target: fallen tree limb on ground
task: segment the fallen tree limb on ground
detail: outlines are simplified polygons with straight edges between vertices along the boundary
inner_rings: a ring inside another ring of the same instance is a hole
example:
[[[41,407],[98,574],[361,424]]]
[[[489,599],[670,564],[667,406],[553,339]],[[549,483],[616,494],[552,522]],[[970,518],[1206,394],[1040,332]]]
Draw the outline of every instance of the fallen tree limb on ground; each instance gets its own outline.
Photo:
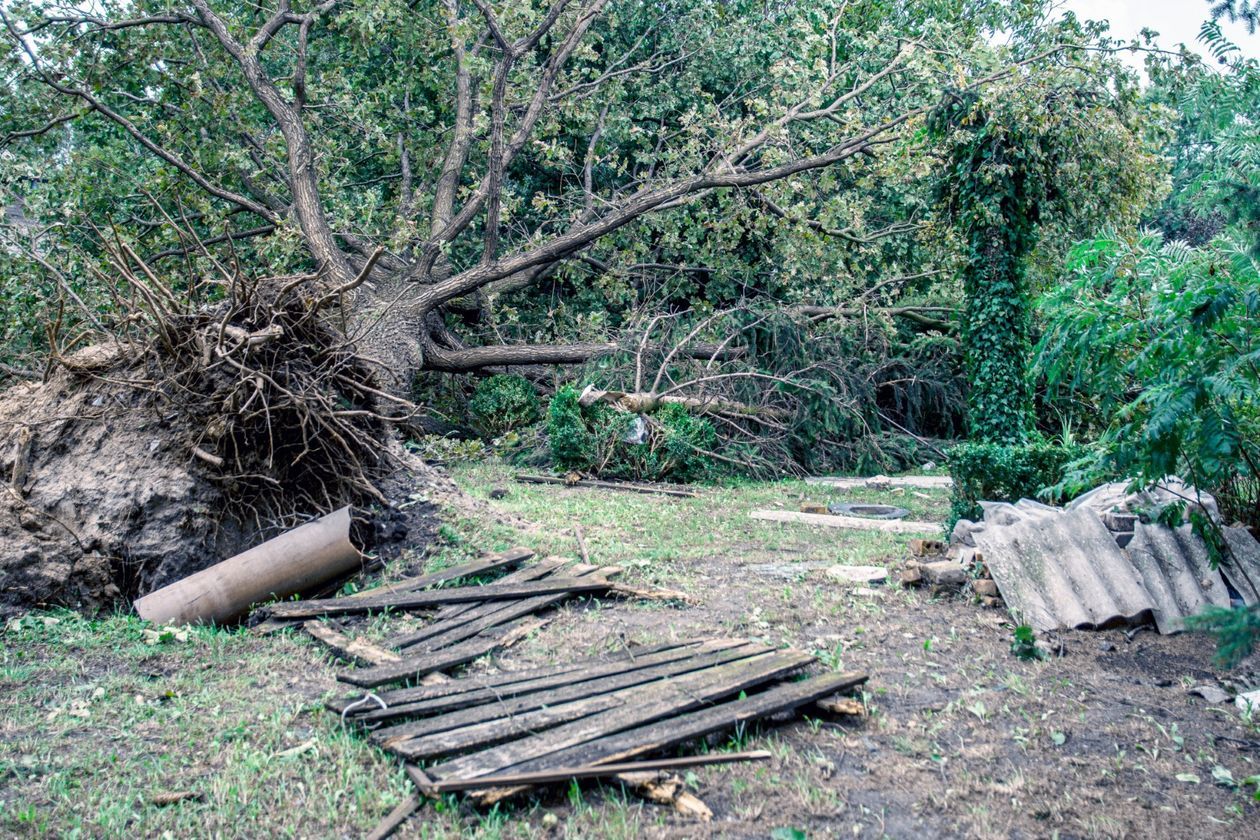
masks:
[[[657,494],[685,498],[699,498],[700,494],[694,491],[661,487],[652,485],[591,479],[583,479],[571,480],[561,477],[534,475],[517,475],[516,480],[523,483],[560,485],[570,487],[584,487],[650,494]]]
[[[942,527],[940,523],[900,520],[881,520],[858,517],[783,511],[759,510],[749,513],[750,518],[759,520],[793,524],[804,524],[856,530],[870,530],[901,533],[939,533]]]

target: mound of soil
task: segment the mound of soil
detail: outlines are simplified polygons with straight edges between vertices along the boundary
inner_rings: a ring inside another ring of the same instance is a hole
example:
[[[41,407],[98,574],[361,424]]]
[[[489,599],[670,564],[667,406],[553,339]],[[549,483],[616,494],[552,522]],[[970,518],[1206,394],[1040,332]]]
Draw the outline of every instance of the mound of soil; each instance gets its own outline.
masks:
[[[136,371],[98,347],[58,369],[43,383],[21,383],[0,394],[0,615],[34,606],[57,605],[92,611],[125,602],[188,575],[278,533],[297,522],[250,521],[238,499],[229,499],[234,483],[192,454],[197,432],[183,416],[128,377]],[[396,505],[417,495],[434,500],[453,492],[453,485],[397,446],[393,470],[377,486],[392,505],[363,512],[355,537],[367,548],[404,539],[411,544],[427,542],[436,531],[436,509],[432,503],[413,503],[400,512]],[[329,511],[294,509],[295,518],[315,517]]]

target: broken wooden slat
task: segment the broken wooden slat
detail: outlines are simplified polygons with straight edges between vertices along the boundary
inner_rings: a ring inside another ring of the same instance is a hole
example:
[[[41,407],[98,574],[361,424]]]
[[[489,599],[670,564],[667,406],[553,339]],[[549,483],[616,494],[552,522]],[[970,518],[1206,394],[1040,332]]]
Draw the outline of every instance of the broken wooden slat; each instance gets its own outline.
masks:
[[[771,760],[771,752],[760,750],[745,752],[719,753],[608,764],[597,766],[571,767],[525,773],[502,774],[466,779],[443,780],[434,782],[431,789],[435,793],[442,793],[500,787],[541,784],[579,779],[608,777],[626,773],[680,769],[708,765],[716,765],[740,762],[757,762]]]
[[[367,840],[383,840],[393,834],[420,806],[420,801],[417,796],[411,795],[399,803],[367,836]]]
[[[611,583],[599,579],[549,578],[542,581],[463,587],[388,594],[359,599],[345,598],[279,603],[271,607],[272,617],[283,618],[312,617],[378,611],[389,609],[407,610],[446,604],[518,599],[550,594],[606,591]]]
[[[876,488],[881,486],[900,487],[912,487],[934,489],[947,489],[952,487],[952,479],[948,476],[884,476],[864,478],[858,477],[819,477],[811,476],[804,479],[807,484],[824,485],[846,489]]]
[[[562,749],[534,756],[502,768],[498,771],[533,772],[557,766],[591,765],[623,761],[663,749],[733,727],[740,723],[792,710],[866,682],[866,675],[853,673],[831,673],[796,682],[781,683],[757,694],[629,729]],[[475,762],[448,762],[448,767],[476,772]],[[444,772],[443,777],[457,774]]]
[[[513,698],[489,697],[486,703],[425,717],[421,719],[376,730],[372,735],[373,739],[387,746],[405,739],[445,731],[494,719],[515,716],[537,709],[630,688],[766,653],[770,649],[751,643],[740,645],[707,645],[701,648],[702,654],[664,661],[660,664],[615,674],[599,679],[569,683],[549,691],[535,692]]]
[[[416,677],[465,664],[500,648],[506,647],[544,625],[547,620],[534,620],[524,619],[439,651],[383,664],[370,668],[338,673],[337,680],[366,688],[371,688]]]
[[[649,600],[674,601],[689,604],[696,604],[699,600],[682,591],[653,587],[642,587],[617,583],[609,589],[609,593],[625,597]]]
[[[478,605],[444,621],[438,621],[403,636],[390,640],[392,645],[402,649],[415,648],[432,651],[446,647],[472,637],[485,630],[566,600],[569,596],[568,591],[552,595],[546,595],[512,601],[492,602]],[[622,571],[616,567],[599,568],[591,566],[588,571],[576,566],[566,570],[571,578],[576,579],[594,576],[605,581]]]
[[[539,562],[506,575],[497,582],[502,583],[511,583],[535,581],[552,575],[576,577],[576,574],[561,575],[559,570],[567,562],[560,558],[545,558]],[[467,611],[480,608],[482,604],[470,603],[444,605],[432,616],[436,622],[453,618]]]
[[[505,685],[498,685],[449,696],[392,705],[384,709],[374,709],[363,714],[357,719],[368,724],[404,716],[435,715],[481,705],[491,702],[506,703],[520,697],[549,696],[556,691],[588,687],[591,694],[615,688],[610,681],[625,678],[630,679],[639,671],[671,664],[686,671],[691,662],[704,652],[747,646],[754,644],[741,640],[718,640],[703,645],[674,648],[649,655],[641,655],[632,660],[619,659],[576,670],[560,669],[537,678]],[[751,650],[758,653],[767,652],[769,648],[754,645]]]
[[[691,657],[702,643],[692,641],[641,648],[633,656],[622,654],[536,668],[464,677],[439,687],[418,687],[379,692],[378,696],[388,707],[370,712],[365,710],[357,718],[369,723],[410,713],[440,712],[557,687],[652,665],[669,659]],[[327,702],[327,708],[340,714],[347,704],[360,698],[352,696]]]
[[[685,498],[699,498],[700,494],[693,491],[659,487],[651,485],[622,482],[616,482],[591,479],[582,479],[572,482],[560,477],[536,475],[517,475],[516,480],[523,483],[560,485],[570,487],[585,487],[616,490],[649,494],[657,494]]]
[[[692,640],[635,648],[633,654],[626,652],[592,657],[571,662],[514,671],[476,674],[435,686],[425,685],[376,692],[377,696],[390,707],[421,701],[448,698],[472,692],[492,690],[506,696],[520,686],[528,686],[520,691],[533,690],[564,684],[568,674],[578,674],[594,668],[607,667],[626,669],[644,657],[677,648],[694,649],[702,642]],[[325,707],[340,715],[347,705],[361,699],[361,694],[328,700]]]
[[[784,652],[768,654],[701,672],[705,676],[688,675],[659,686],[651,686],[637,690],[632,702],[498,746],[455,759],[429,769],[430,775],[436,778],[463,778],[499,772],[516,765],[627,729],[677,715],[724,696],[728,696],[789,674],[813,662],[813,658],[804,654]],[[398,747],[396,751],[406,756],[406,747]]]
[[[679,712],[781,676],[808,663],[791,654],[768,653],[643,685],[547,707],[505,718],[499,718],[401,741],[394,739],[384,746],[410,760],[440,756],[539,733],[553,746],[575,737],[583,740]],[[509,752],[523,741],[517,740],[502,747]],[[466,758],[485,756],[494,750],[488,750]]]
[[[902,520],[881,520],[850,516],[816,514],[791,511],[758,510],[750,513],[750,518],[759,520],[786,523],[796,523],[857,530],[871,530],[901,533],[939,533],[943,525],[938,523]]]
[[[352,639],[330,626],[315,620],[307,620],[301,624],[306,632],[327,646],[340,658],[354,662],[366,663],[370,665],[378,665],[399,660],[401,656],[362,639]]]
[[[413,591],[514,566],[534,556],[534,551],[517,547],[504,552],[489,555],[470,562],[427,574],[406,578],[349,595],[350,598],[361,598],[384,594]]]

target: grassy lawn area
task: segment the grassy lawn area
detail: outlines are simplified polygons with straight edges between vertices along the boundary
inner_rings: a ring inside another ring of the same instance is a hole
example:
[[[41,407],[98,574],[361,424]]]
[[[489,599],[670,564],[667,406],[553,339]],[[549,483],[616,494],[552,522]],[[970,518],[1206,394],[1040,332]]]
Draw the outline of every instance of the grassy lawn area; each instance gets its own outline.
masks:
[[[944,491],[838,491],[793,481],[708,487],[697,500],[516,483],[508,466],[482,463],[453,467],[453,477],[475,502],[450,512],[442,547],[423,557],[405,555],[386,569],[387,577],[419,564],[435,569],[487,551],[523,544],[543,555],[576,558],[579,525],[592,562],[624,567],[626,580],[685,590],[695,605],[610,600],[572,603],[554,612],[551,624],[497,659],[511,668],[685,636],[732,634],[815,652],[825,667],[867,671],[868,716],[749,730],[712,747],[769,748],[776,758],[766,765],[699,769],[687,775],[689,787],[716,812],[713,824],[701,825],[638,799],[617,785],[574,784],[479,813],[453,799],[431,804],[404,826],[403,837],[515,837],[768,836],[776,829],[797,828],[811,836],[1126,836],[1204,836],[1239,832],[1256,814],[1243,779],[1258,771],[1253,748],[1255,733],[1234,712],[1187,698],[1185,687],[1211,675],[1211,643],[1202,637],[1063,633],[1065,657],[1026,663],[1010,656],[1005,613],[922,591],[844,586],[827,576],[827,566],[900,563],[906,536],[751,521],[749,510],[842,499],[897,504],[919,520],[942,521],[948,505]],[[361,837],[411,790],[398,765],[321,708],[324,699],[337,691],[333,664],[320,646],[296,632],[260,637],[241,630],[191,629],[185,635],[155,634],[133,616],[91,618],[57,612],[30,614],[8,624],[0,638],[0,835],[94,837]],[[379,637],[393,618],[368,621],[356,632]],[[158,794],[188,791],[192,799],[155,805]]]

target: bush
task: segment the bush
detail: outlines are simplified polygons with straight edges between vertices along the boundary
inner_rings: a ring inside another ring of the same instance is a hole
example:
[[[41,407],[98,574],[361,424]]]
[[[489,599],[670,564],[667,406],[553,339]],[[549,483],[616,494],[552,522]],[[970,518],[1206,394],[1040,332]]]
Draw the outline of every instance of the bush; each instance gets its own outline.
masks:
[[[480,381],[468,406],[471,421],[475,429],[485,437],[493,438],[524,427],[536,422],[541,418],[541,403],[531,383],[523,377],[516,375],[496,375]]]
[[[980,500],[1016,502],[1021,498],[1034,498],[1063,481],[1068,464],[1084,455],[1083,447],[1038,443],[1023,445],[1009,445],[982,443],[967,443],[952,447],[947,453],[947,461],[953,483],[953,493],[948,530],[960,519],[978,520],[982,515]]]
[[[625,413],[603,404],[580,407],[578,391],[570,386],[559,390],[553,398],[548,411],[547,430],[552,459],[557,467],[600,476],[651,481],[669,480],[686,482],[704,479],[714,472],[714,463],[709,454],[717,445],[717,435],[711,423],[705,418],[692,416],[681,404],[665,404],[652,414],[644,417],[647,427],[646,439],[641,443],[629,443],[625,440],[633,430],[637,415]]]

